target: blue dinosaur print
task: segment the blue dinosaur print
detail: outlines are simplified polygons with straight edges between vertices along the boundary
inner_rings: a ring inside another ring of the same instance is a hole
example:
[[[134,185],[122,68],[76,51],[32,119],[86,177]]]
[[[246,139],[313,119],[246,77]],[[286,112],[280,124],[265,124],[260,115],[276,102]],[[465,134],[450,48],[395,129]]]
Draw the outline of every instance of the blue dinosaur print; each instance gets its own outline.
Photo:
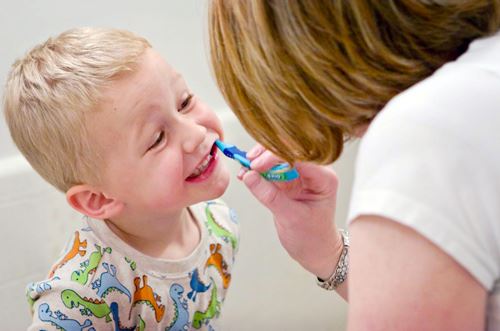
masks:
[[[92,326],[92,322],[88,319],[85,320],[83,324],[81,324],[76,320],[72,319],[68,319],[65,315],[58,311],[54,313],[57,316],[53,316],[53,312],[50,309],[50,305],[44,303],[39,306],[38,315],[41,321],[45,322],[49,322],[59,328],[66,331],[83,331],[84,329],[89,328],[88,331],[95,331],[94,327],[90,328]]]
[[[131,299],[131,294],[129,290],[122,284],[118,280],[116,274],[116,268],[114,265],[110,265],[103,261],[102,266],[107,270],[101,274],[100,278],[93,282],[92,283],[92,289],[98,288],[97,295],[102,298],[106,296],[110,292],[113,290],[117,290],[122,293],[128,296],[130,303]]]
[[[41,294],[52,289],[52,286],[49,284],[56,280],[62,279],[57,276],[43,282],[35,283],[30,283],[28,286],[28,293],[33,292],[38,293],[36,294]]]
[[[36,292],[37,294],[41,294],[44,292],[52,289],[51,282],[55,281],[56,280],[60,280],[60,277],[56,276],[46,281],[38,282],[40,283],[31,283],[29,286],[29,290],[32,291]]]
[[[116,302],[112,302],[110,306],[110,308],[112,315],[115,327],[114,330],[123,331],[131,331],[135,330],[137,326],[135,325],[131,327],[123,327],[120,320],[119,313],[118,305]]]
[[[236,211],[234,209],[230,208],[229,210],[229,214],[231,221],[235,224],[239,224],[238,217]]]
[[[202,283],[199,277],[199,273],[197,268],[195,269],[194,269],[192,273],[190,273],[191,278],[190,283],[191,291],[186,296],[194,302],[195,302],[197,293],[201,293],[205,292],[210,288],[211,284],[211,282],[208,286]]]
[[[60,277],[56,276],[46,281],[39,282],[37,283],[33,282],[28,285],[26,292],[27,299],[29,304],[32,307],[34,304],[36,296],[37,297],[43,293],[52,289],[52,285],[51,284],[53,281],[60,280]]]
[[[170,286],[170,295],[174,303],[175,314],[172,323],[164,331],[183,331],[188,330],[189,326],[189,319],[188,304],[186,299],[182,298],[182,293],[184,292],[184,288],[179,284],[175,283]]]

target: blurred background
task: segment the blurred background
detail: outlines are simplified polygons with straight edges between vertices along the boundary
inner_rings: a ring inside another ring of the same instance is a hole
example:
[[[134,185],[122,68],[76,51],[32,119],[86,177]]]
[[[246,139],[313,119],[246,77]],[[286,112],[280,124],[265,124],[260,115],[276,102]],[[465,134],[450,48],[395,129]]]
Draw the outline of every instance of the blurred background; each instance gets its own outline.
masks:
[[[0,23],[0,42],[2,49],[0,60],[0,78],[3,86],[11,64],[33,46],[69,28],[80,26],[95,26],[128,29],[147,38],[169,63],[182,73],[194,92],[217,112],[222,120],[226,133],[226,140],[248,150],[255,143],[242,128],[228,108],[216,87],[209,68],[207,29],[207,0],[105,1],[20,0],[14,1],[1,0]],[[234,162],[228,162],[232,175],[232,182],[223,199],[238,212],[241,229],[241,244],[229,292],[222,310],[222,324],[225,330],[343,330],[345,326],[346,303],[333,292],[327,292],[316,286],[314,277],[300,268],[280,246],[270,214],[255,200],[235,178],[238,168]],[[25,295],[25,284],[43,278],[68,239],[79,216],[66,205],[64,196],[40,179],[19,154],[11,140],[2,114],[0,119],[0,241],[0,319],[4,330],[23,330],[29,325],[30,317]],[[341,158],[334,166],[340,179],[336,218],[338,225],[343,228],[351,188],[353,164],[357,147],[355,143],[347,146]]]

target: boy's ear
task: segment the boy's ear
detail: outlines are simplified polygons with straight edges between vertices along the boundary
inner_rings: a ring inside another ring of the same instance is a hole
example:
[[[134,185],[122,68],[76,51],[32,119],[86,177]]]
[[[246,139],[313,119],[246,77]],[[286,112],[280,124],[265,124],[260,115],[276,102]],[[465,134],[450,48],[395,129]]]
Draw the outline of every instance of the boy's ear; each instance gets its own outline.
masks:
[[[95,219],[109,219],[114,217],[120,213],[123,209],[124,205],[123,203],[113,198],[109,198],[102,192],[87,184],[80,185],[76,185],[70,188],[66,193],[67,200],[71,207],[83,214]]]

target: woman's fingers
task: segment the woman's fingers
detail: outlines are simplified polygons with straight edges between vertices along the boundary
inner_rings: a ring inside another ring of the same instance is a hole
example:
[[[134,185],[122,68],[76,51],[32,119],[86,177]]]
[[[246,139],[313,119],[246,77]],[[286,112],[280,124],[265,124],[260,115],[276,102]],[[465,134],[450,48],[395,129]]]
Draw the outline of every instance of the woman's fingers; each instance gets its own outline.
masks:
[[[334,170],[328,166],[324,166],[306,162],[297,162],[295,166],[300,175],[303,186],[309,194],[314,195],[318,198],[325,195],[331,196],[333,192],[336,194],[338,187],[338,178]]]
[[[331,196],[332,192],[336,192],[338,187],[338,179],[333,169],[329,167],[306,162],[297,162],[295,166],[300,176],[297,183],[297,180],[282,183],[278,182],[273,184],[280,189],[284,189],[292,194],[298,193],[297,198],[317,200],[327,195]],[[251,169],[260,173],[264,173],[274,166],[283,162],[282,160],[269,151],[265,150],[251,162]]]
[[[237,175],[237,177],[239,180],[243,180],[243,177],[245,173],[249,171],[250,170],[245,167],[241,167]]]
[[[261,144],[257,144],[249,150],[246,155],[248,159],[252,160],[261,154],[265,151],[265,149]]]
[[[265,206],[272,211],[280,207],[280,193],[279,188],[272,183],[267,181],[256,171],[251,170],[245,172],[242,176],[243,181],[247,187],[256,198]]]
[[[268,170],[272,167],[278,164],[284,162],[276,156],[271,152],[267,150],[266,150],[262,152],[262,153],[252,160],[251,164],[251,168],[259,172],[264,172]]]

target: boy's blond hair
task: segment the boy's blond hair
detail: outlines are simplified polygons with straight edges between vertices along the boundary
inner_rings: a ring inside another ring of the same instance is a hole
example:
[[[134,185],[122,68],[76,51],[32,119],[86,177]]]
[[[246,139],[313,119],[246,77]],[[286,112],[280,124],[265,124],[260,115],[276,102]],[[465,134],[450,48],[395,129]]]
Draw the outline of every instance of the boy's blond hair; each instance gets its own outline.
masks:
[[[97,109],[101,90],[107,86],[121,73],[133,70],[134,66],[147,48],[151,47],[148,41],[127,31],[112,29],[86,28],[75,28],[67,31],[38,45],[13,64],[6,83],[4,99],[4,113],[14,142],[35,170],[46,180],[64,193],[73,185],[99,181],[99,175],[97,170],[101,166],[100,161],[99,149],[93,146],[86,127],[85,114]]]

